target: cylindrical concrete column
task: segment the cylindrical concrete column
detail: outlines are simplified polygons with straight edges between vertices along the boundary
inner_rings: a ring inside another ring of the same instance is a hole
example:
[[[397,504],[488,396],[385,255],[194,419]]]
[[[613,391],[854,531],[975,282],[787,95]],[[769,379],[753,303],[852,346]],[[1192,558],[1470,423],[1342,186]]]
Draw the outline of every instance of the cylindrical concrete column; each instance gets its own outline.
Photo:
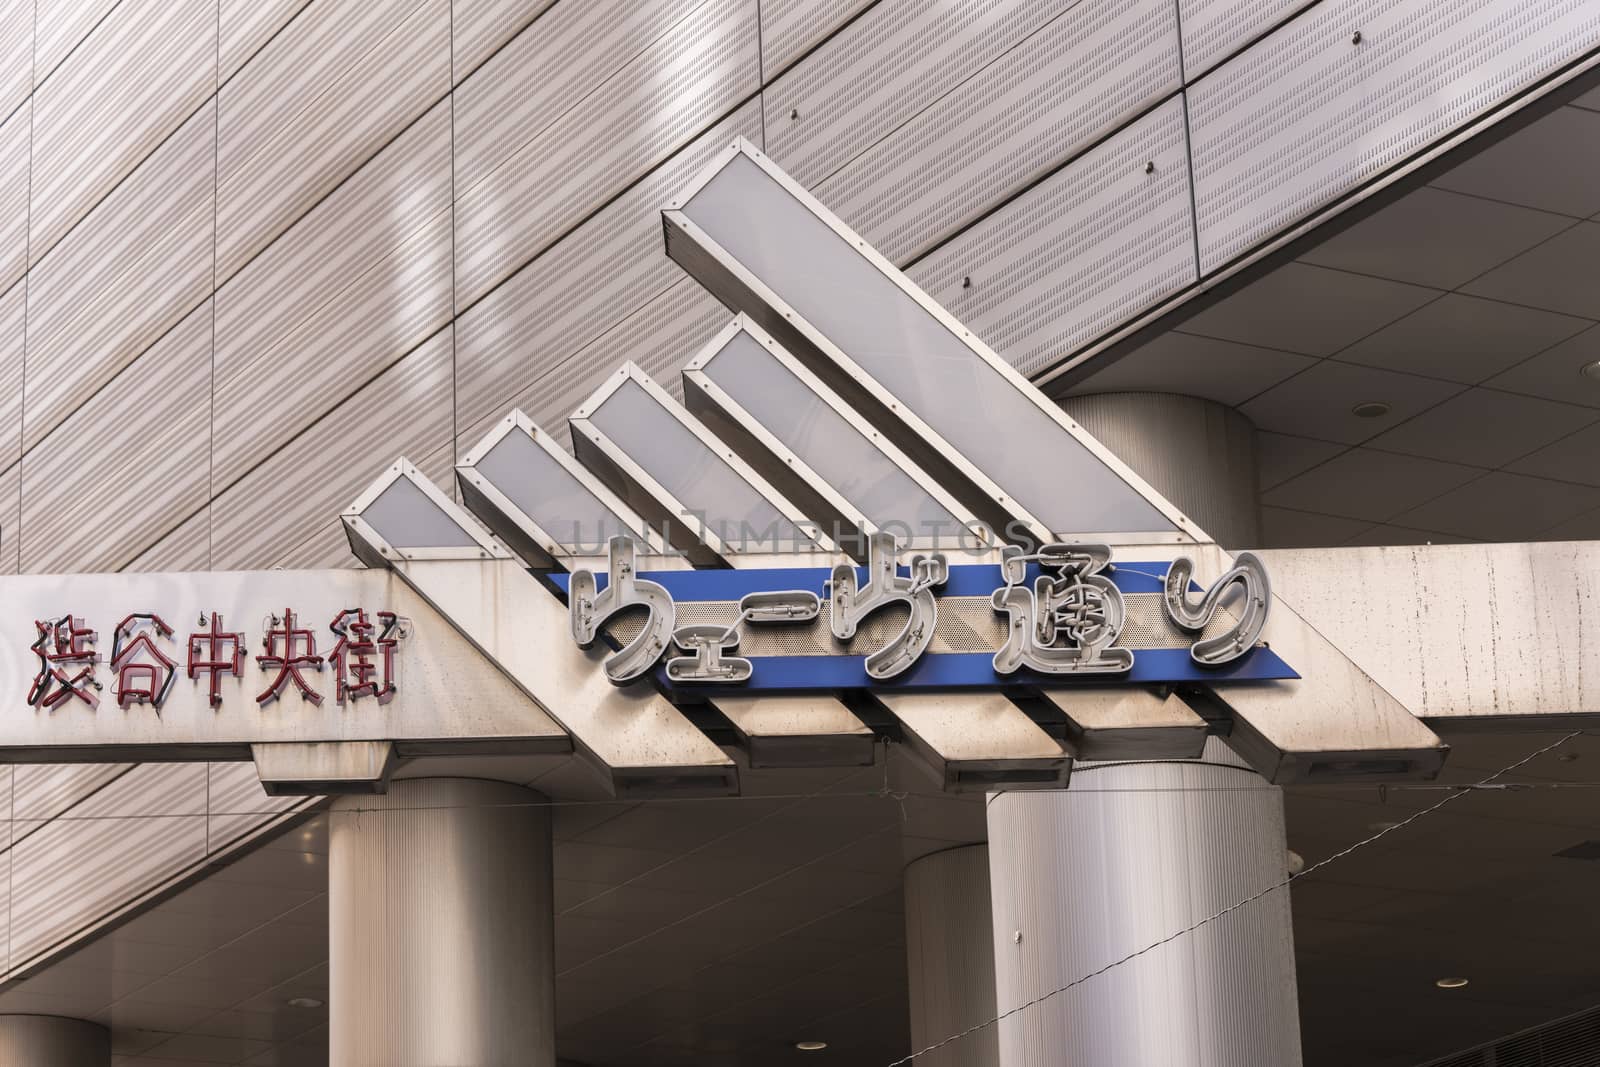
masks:
[[[1286,845],[1281,793],[1249,769],[1214,737],[1199,762],[1080,765],[1066,794],[1020,792],[995,796],[987,807],[998,1006],[1003,1012],[1094,974],[1076,986],[999,1023],[1001,1062],[1007,1067],[1292,1067],[1301,1061],[1289,894],[1280,889],[1179,937],[1173,935],[1286,877]],[[1171,941],[1099,974],[1102,968],[1171,936]]]
[[[1253,423],[1233,409],[1210,400],[1162,393],[1109,393],[1065,398],[1061,403],[1065,411],[1225,548],[1260,548],[1255,432]]]
[[[80,1019],[46,1015],[0,1014],[0,1067],[108,1067],[111,1061],[110,1033],[104,1026]]]
[[[386,796],[340,798],[332,807],[329,872],[331,1061],[344,1067],[436,1067],[440,1065],[512,1063],[551,1067],[554,1060],[553,906],[550,817],[540,795],[512,784],[468,779],[396,780]]]
[[[982,844],[958,847],[924,856],[906,867],[904,888],[912,1049],[918,1050],[993,1018],[996,1000],[993,944],[991,937],[988,848]],[[917,1060],[920,1067],[999,1067],[996,1031],[990,1026]]]

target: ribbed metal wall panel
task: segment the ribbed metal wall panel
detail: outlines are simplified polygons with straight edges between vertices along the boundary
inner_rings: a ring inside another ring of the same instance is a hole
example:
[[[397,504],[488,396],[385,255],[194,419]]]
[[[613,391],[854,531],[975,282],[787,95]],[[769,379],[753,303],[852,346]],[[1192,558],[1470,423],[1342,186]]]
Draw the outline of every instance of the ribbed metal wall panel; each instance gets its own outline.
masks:
[[[212,486],[217,493],[443,326],[450,318],[450,121],[448,100],[438,104],[217,291],[217,307]]]
[[[46,822],[12,846],[11,955],[13,966],[41,952],[65,936],[206,856],[206,768],[204,764],[140,765],[72,807],[66,816]],[[14,824],[19,835],[31,828],[27,821]]]
[[[12,779],[12,818],[30,822],[29,830],[13,835],[18,839],[69,809],[90,795],[129,772],[130,768],[127,764],[66,764],[62,765],[18,765]]]
[[[16,463],[0,472],[0,574],[15,574],[20,572],[20,489],[21,463]]]
[[[127,572],[202,571],[209,568],[210,510],[208,505],[151,545],[122,568]]]
[[[903,263],[966,225],[1180,86],[1176,13],[1170,0],[1105,0],[1076,4],[815,187],[818,195],[889,259]]]
[[[291,809],[298,803],[298,798],[270,797],[263,794],[254,765],[250,763],[214,763],[207,766],[208,790],[207,851],[214,852],[227,846],[256,827],[263,819]]]
[[[339,532],[338,515],[372,478],[399,455],[415,457],[434,452],[451,442],[451,332],[447,327],[293,439],[285,442],[213,501],[213,568],[220,569],[274,565],[286,551],[322,530]]]
[[[23,570],[32,574],[117,569],[206,503],[207,471],[203,457],[209,414],[207,390],[211,358],[211,313],[208,301],[142,355],[131,368],[94,395],[34,449],[23,462]]]
[[[8,116],[31,93],[34,56],[34,0],[0,0],[0,117]]]
[[[1590,0],[1529,0],[1512,4],[1490,0],[1421,0],[1400,5],[1385,0],[1325,0],[1192,87],[1190,99],[1201,269],[1207,273],[1389,168],[1539,78],[1593,49],[1600,36],[1600,9]]]
[[[1061,11],[1060,0],[977,0],[953,4],[942,0],[882,0],[765,91],[768,154],[799,182],[812,187],[1008,50]]]
[[[34,97],[30,259],[34,263],[205,102],[215,89],[216,0],[122,0],[37,88]]]
[[[1179,18],[1182,32],[1185,79],[1193,83],[1214,65],[1316,0],[1178,0]]]
[[[28,219],[28,188],[30,157],[31,100],[24,100],[0,126],[0,290],[7,288],[25,273],[27,265]]]
[[[874,0],[761,0],[762,57],[764,76],[770,80],[806,51],[832,34],[842,23],[871,4]]]
[[[644,5],[627,0],[596,0],[578,5],[560,4],[536,25],[512,40],[461,86],[455,96],[456,118],[455,167],[458,186],[464,195],[545,131],[560,117],[702,4],[704,0],[664,0]]]
[[[226,82],[309,4],[312,0],[219,0],[219,82]]]
[[[457,307],[468,306],[571,228],[738,105],[757,89],[757,22],[753,0],[707,0],[479,181],[458,184],[456,215]],[[640,123],[640,115],[652,115],[652,122]]]
[[[32,448],[134,361],[146,349],[206,299],[212,280],[214,117],[212,105],[204,105],[33,267],[28,283],[28,341],[24,447]]]
[[[737,136],[759,137],[759,105],[753,101],[694,141],[460,316],[458,324],[456,398],[460,439],[469,446],[506,412],[508,397],[523,395],[571,360],[586,345],[686,275],[661,253],[660,208]],[[579,375],[570,390],[581,400],[613,367],[586,361],[564,373]],[[563,421],[570,408],[556,413]]]
[[[497,2],[458,4],[453,9],[453,49],[454,81],[458,83],[470,74],[506,43],[515,39],[525,27],[552,6],[556,0],[497,0]]]
[[[1196,281],[1190,195],[1182,101],[1175,97],[966,231],[911,268],[910,276],[1018,368],[1027,373],[1048,365],[1152,303]]]
[[[33,0],[36,35],[34,49],[34,84],[43,81],[62,61],[117,4],[120,0]]]
[[[227,279],[449,90],[449,0],[394,0],[379,4],[316,3],[303,17],[326,16],[303,24],[298,18],[258,57],[277,65],[258,84],[253,62],[223,88],[219,102],[218,279]],[[317,57],[363,47],[370,49],[351,58],[347,66],[330,68]],[[360,12],[361,25],[351,24]]]
[[[0,296],[0,470],[16,468],[21,452],[21,418],[22,414],[26,301],[25,286],[19,283],[13,285]],[[0,557],[15,550],[16,532],[14,528],[15,510],[8,512],[4,508],[11,499],[0,492]]]

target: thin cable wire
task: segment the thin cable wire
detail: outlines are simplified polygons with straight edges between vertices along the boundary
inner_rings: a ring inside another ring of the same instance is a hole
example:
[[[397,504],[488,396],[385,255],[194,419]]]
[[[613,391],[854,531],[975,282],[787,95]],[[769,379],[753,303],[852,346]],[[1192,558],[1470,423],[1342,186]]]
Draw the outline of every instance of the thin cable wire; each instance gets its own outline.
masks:
[[[1300,872],[1286,877],[1153,943],[1147,945],[1061,986],[888,1064],[887,1067],[900,1067],[1024,1011],[1197,930],[1341,859],[1391,833],[1396,832],[1467,794],[1470,788],[1454,793],[1394,824],[1331,855]],[[1583,734],[1583,730],[1577,730],[1505,767],[1476,784],[1481,787]]]

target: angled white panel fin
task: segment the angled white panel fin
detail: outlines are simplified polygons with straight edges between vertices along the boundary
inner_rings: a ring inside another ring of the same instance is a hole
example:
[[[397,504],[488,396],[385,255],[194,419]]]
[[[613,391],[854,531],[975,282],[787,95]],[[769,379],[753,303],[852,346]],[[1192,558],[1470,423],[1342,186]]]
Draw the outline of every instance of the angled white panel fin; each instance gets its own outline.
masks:
[[[1209,541],[1209,537],[1087,433],[751,144],[740,139],[663,214],[668,254],[732,308],[748,313],[877,425],[894,433],[899,444],[980,516],[1013,540],[1063,540],[1091,531],[1110,544]]]
[[[582,650],[573,642],[567,610],[482,526],[403,459],[390,468],[343,516],[355,554],[364,560],[392,569],[572,735],[574,746],[594,762],[619,793],[674,792],[730,793],[737,789],[735,765],[704,734],[646,682],[613,687],[602,668],[605,649]]]

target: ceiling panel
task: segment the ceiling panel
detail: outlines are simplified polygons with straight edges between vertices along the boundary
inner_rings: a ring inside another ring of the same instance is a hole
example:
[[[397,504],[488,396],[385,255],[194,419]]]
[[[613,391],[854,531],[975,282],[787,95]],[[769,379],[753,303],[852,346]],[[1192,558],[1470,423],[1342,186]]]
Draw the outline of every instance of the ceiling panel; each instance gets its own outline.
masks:
[[[1432,183],[1437,187],[1578,217],[1588,217],[1600,210],[1600,185],[1594,178],[1600,171],[1600,112],[1564,106],[1463,163]],[[1583,99],[1592,102],[1597,94],[1593,92]]]
[[[1073,389],[1075,395],[1128,391],[1158,391],[1205,398],[1233,407],[1317,362],[1313,357],[1173,330],[1117,360]]]
[[[1377,524],[1370,527],[1343,542],[1344,545],[1354,547],[1473,543],[1475,539],[1455,535],[1386,524]]]
[[[1347,446],[1298,436],[1258,430],[1256,437],[1256,452],[1259,489],[1265,491],[1343,452]]]
[[[1600,260],[1600,223],[1585,220],[1462,287],[1463,292],[1574,315],[1600,319],[1600,285],[1595,285],[1595,269]]]
[[[1476,482],[1454,489],[1396,516],[1398,524],[1443,531],[1486,540],[1505,541],[1518,540],[1600,506],[1600,489],[1503,472],[1492,472]]]
[[[1259,428],[1351,444],[1360,443],[1439,403],[1463,389],[1459,385],[1428,378],[1327,360],[1263,393],[1240,408]],[[1360,417],[1352,409],[1369,401],[1389,404],[1388,413],[1375,417]]]
[[[1600,359],[1600,328],[1590,328],[1493,377],[1484,383],[1488,387],[1532,395],[1600,408],[1600,380],[1582,374],[1583,367]]]
[[[1337,545],[1372,526],[1371,522],[1287,509],[1265,506],[1261,510],[1261,548],[1307,548]]]
[[[1567,436],[1509,465],[1508,469],[1515,472],[1600,487],[1600,422],[1592,422],[1583,429]]]
[[[1600,414],[1589,408],[1475,387],[1449,399],[1370,441],[1370,447],[1496,469],[1596,422]]]
[[[1453,289],[1574,224],[1570,217],[1426,186],[1412,192],[1301,256],[1303,262],[1444,289]]]
[[[1357,447],[1263,494],[1262,504],[1379,522],[1389,521],[1417,503],[1477,479],[1484,473],[1476,468]],[[1419,528],[1437,528],[1413,521],[1405,524]]]
[[[1600,540],[1600,508],[1577,516],[1549,528],[1540,535],[1540,540]]]
[[[1186,321],[1183,330],[1215,338],[1312,355],[1330,355],[1441,295],[1437,290],[1297,262],[1289,263],[1227,297]]]
[[[1594,325],[1591,320],[1451,292],[1341,351],[1337,358],[1341,361],[1396,370],[1471,384],[1477,383]]]

